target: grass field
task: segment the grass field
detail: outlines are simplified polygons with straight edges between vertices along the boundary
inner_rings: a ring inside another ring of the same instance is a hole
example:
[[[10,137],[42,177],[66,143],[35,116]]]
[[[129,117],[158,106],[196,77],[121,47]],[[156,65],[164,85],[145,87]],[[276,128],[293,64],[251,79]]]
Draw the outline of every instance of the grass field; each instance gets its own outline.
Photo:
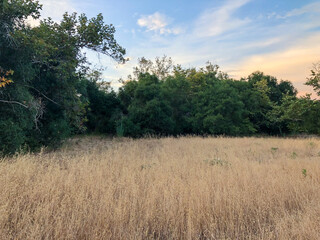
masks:
[[[135,140],[125,139],[105,139],[97,137],[85,137],[71,140],[59,151],[22,155],[0,160],[0,239],[320,239],[320,139],[238,138],[209,138],[191,137]]]

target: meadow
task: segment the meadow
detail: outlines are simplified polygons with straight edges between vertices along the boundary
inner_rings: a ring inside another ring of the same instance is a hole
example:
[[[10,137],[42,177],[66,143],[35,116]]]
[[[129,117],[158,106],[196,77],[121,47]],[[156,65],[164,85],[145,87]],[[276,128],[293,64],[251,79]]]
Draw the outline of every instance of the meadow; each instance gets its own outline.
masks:
[[[59,150],[50,152],[45,150],[35,154],[26,154],[0,159],[0,239],[320,239],[320,139],[313,138],[299,139],[264,138],[210,138],[192,137],[149,139],[134,140],[123,138],[82,137],[71,139]]]

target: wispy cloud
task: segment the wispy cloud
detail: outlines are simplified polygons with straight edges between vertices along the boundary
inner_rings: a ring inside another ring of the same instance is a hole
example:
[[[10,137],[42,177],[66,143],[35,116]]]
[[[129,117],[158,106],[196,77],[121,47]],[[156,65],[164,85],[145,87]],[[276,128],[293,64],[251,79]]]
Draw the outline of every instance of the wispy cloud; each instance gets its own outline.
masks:
[[[180,28],[171,28],[167,26],[172,22],[172,19],[163,14],[162,14],[158,12],[153,13],[155,14],[141,16],[138,20],[137,23],[140,27],[143,27],[147,29],[147,31],[153,31],[160,34],[177,34],[181,33],[182,29]]]
[[[251,21],[247,18],[242,19],[233,17],[233,14],[240,8],[251,1],[249,0],[228,0],[225,4],[218,8],[213,8],[204,12],[199,18],[196,22],[195,34],[200,37],[209,37],[216,36],[228,31],[238,28],[247,24]]]
[[[286,18],[298,16],[305,14],[316,13],[320,13],[320,2],[315,2],[304,6],[301,8],[294,9],[290,11],[286,14],[283,16],[278,16],[281,18]]]

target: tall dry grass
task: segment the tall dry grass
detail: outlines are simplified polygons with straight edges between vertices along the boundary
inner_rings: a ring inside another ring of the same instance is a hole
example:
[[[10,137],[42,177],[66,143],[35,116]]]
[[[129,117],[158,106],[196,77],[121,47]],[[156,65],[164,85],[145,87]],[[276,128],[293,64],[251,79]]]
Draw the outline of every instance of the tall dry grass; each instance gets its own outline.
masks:
[[[61,150],[55,152],[23,155],[8,159],[2,159],[0,166],[0,239],[320,239],[320,139],[234,138],[204,138],[194,137],[133,140],[111,140],[92,137],[74,140]]]

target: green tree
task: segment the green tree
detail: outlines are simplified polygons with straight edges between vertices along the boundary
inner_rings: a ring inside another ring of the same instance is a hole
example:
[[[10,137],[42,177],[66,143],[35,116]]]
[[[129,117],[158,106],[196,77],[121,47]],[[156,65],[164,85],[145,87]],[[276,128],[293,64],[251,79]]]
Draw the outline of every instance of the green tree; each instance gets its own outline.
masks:
[[[286,96],[283,102],[282,107],[283,114],[281,118],[287,121],[288,126],[290,130],[294,133],[320,134],[320,100],[311,100],[311,94],[306,95],[306,96],[298,98],[294,98],[290,96]]]
[[[109,84],[102,80],[101,76],[101,72],[94,71],[82,80],[80,82],[77,88],[82,102],[88,104],[85,104],[86,110],[86,122],[87,132],[95,133],[110,134],[116,134],[116,123],[121,117],[121,110],[120,101],[115,92],[110,88]]]
[[[314,65],[312,71],[311,69],[311,74],[309,78],[307,80],[306,85],[311,86],[312,86],[314,91],[316,92],[319,97],[320,95],[320,62],[315,64]]]
[[[191,121],[192,107],[192,98],[191,85],[189,81],[188,81],[183,73],[177,71],[177,68],[174,75],[167,78],[162,85],[161,91],[162,91],[164,97],[168,102],[172,111],[172,118],[174,122],[174,130],[173,132],[175,135],[190,134],[192,133]]]
[[[15,126],[11,132],[7,129],[6,135],[19,136],[22,140],[9,150],[3,150],[3,152],[15,152],[21,145],[26,144],[33,148],[43,145],[59,145],[62,139],[73,133],[80,132],[85,130],[87,103],[82,100],[77,91],[77,87],[86,74],[88,68],[86,58],[81,54],[82,49],[86,48],[109,56],[119,62],[123,63],[125,51],[116,41],[114,37],[115,30],[113,26],[104,23],[102,15],[89,19],[83,14],[79,16],[75,13],[70,15],[66,13],[60,23],[53,22],[50,18],[42,21],[39,26],[32,28],[24,23],[28,17],[39,18],[39,11],[41,7],[37,1],[29,0],[1,1],[0,30],[0,67],[5,71],[13,70],[12,83],[0,89],[0,121],[8,121]],[[3,139],[0,146],[5,146],[7,140]]]
[[[133,76],[133,78],[130,74],[129,77],[131,80],[132,78],[136,80],[138,79],[140,74],[149,73],[149,74],[154,75],[158,77],[158,79],[163,80],[169,76],[171,75],[174,65],[173,67],[173,62],[171,58],[165,55],[161,58],[160,57],[156,57],[154,62],[144,57],[138,59],[138,66],[134,67]]]
[[[248,76],[247,80],[252,87],[253,87],[259,82],[264,81],[268,88],[269,89],[267,95],[269,97],[270,101],[279,105],[281,102],[283,95],[283,94],[287,94],[291,96],[295,96],[297,92],[296,90],[290,82],[281,80],[279,84],[277,78],[274,77],[269,75],[265,75],[263,72],[257,71],[255,72]]]
[[[209,80],[205,87],[193,100],[194,109],[193,120],[193,127],[195,132],[203,134],[204,133],[219,135],[223,134],[230,135],[239,135],[250,134],[254,132],[254,129],[248,118],[248,112],[245,108],[245,104],[241,101],[239,91],[231,85],[230,81],[224,80],[209,79]]]
[[[173,134],[174,124],[172,117],[172,110],[168,102],[164,97],[161,91],[162,82],[154,75],[147,73],[144,74],[140,73],[138,81],[129,81],[120,91],[120,97],[122,100],[123,104],[128,106],[126,110],[127,114],[120,120],[119,124],[123,125],[125,135],[136,137],[148,134],[162,135]]]
[[[286,122],[282,120],[280,121],[278,117],[279,111],[279,107],[282,103],[284,96],[289,96],[296,97],[297,91],[293,86],[291,82],[287,81],[282,81],[278,82],[277,78],[265,74],[261,72],[257,71],[248,76],[246,80],[248,82],[251,89],[250,100],[251,101],[246,104],[248,107],[251,103],[250,112],[250,120],[253,124],[258,133],[267,134],[272,134],[274,135],[288,133],[288,130]]]

